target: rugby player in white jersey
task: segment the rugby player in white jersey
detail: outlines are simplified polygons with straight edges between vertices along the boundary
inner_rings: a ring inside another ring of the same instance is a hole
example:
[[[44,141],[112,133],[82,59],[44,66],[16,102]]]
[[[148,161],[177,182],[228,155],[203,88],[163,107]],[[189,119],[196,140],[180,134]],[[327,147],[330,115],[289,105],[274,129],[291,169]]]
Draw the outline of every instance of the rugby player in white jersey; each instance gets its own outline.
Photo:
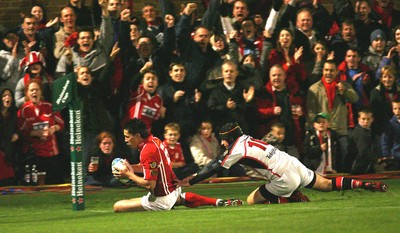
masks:
[[[309,202],[309,199],[298,190],[303,187],[326,192],[336,190],[346,190],[360,188],[373,191],[378,191],[387,192],[388,186],[382,182],[366,182],[349,178],[341,177],[337,177],[329,179],[319,175],[307,168],[296,158],[284,152],[279,150],[265,142],[251,137],[251,136],[243,134],[242,130],[237,123],[226,123],[221,129],[219,134],[221,139],[221,144],[228,150],[227,154],[212,161],[200,171],[192,178],[181,181],[181,186],[187,186],[192,185],[213,175],[221,168],[229,169],[233,164],[238,163],[246,165],[251,167],[268,182],[255,190],[246,198],[249,205],[256,204],[284,203],[291,202]]]

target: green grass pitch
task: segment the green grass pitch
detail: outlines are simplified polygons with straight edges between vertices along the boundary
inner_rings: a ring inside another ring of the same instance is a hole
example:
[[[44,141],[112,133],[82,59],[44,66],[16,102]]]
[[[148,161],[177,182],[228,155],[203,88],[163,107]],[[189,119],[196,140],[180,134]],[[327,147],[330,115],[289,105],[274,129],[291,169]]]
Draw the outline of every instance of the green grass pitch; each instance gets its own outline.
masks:
[[[112,210],[113,203],[118,200],[142,196],[146,193],[143,189],[135,187],[126,189],[102,189],[101,191],[89,192],[85,193],[86,203],[85,211],[73,211],[69,192],[39,192],[27,194],[5,195],[0,195],[0,232],[4,233],[13,232],[19,233],[54,232],[147,232],[155,233],[162,232],[218,232],[333,232],[355,232],[359,233],[376,232],[400,232],[400,179],[384,180],[389,186],[388,193],[372,192],[360,189],[351,191],[324,193],[306,189],[301,190],[311,199],[311,203],[295,203],[275,205],[246,205],[235,207],[214,207],[210,206],[195,208],[177,207],[173,210],[161,212],[146,212],[115,214]],[[262,183],[261,181],[214,184],[199,184],[192,187],[184,188],[184,191],[190,191],[209,196],[221,198],[236,197],[245,200],[248,194]]]

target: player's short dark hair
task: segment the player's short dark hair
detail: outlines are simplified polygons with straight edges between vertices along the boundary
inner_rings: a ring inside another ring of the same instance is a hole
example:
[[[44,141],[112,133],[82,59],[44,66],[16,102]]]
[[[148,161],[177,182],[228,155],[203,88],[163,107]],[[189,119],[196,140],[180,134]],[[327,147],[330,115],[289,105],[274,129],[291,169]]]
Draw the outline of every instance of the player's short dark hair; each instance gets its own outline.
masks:
[[[138,133],[142,138],[146,138],[150,135],[149,134],[146,124],[141,120],[137,118],[134,118],[126,123],[124,126],[124,130],[127,130],[129,134],[130,134],[134,135]]]
[[[234,142],[239,137],[243,135],[243,132],[240,126],[239,126],[237,122],[229,122],[231,123],[227,123],[221,127],[219,134],[221,140],[225,140],[230,144]]]

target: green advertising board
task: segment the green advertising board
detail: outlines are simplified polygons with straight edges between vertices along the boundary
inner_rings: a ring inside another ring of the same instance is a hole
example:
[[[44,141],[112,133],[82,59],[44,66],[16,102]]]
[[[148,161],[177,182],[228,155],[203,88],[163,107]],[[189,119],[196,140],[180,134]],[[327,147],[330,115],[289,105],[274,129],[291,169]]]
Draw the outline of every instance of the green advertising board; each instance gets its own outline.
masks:
[[[54,81],[53,84],[52,96],[53,110],[58,112],[68,107],[69,113],[70,144],[71,166],[71,187],[72,209],[76,211],[85,209],[84,186],[84,173],[82,149],[82,102],[78,100],[76,88],[76,77],[74,73],[72,73]]]

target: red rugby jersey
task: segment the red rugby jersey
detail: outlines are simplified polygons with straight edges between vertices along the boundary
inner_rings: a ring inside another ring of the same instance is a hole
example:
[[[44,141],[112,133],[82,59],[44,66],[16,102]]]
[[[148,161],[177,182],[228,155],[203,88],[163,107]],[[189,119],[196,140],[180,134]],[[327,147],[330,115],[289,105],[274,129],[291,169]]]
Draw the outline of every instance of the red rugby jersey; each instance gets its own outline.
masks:
[[[142,144],[140,148],[140,164],[142,165],[144,173],[144,180],[155,180],[157,183],[154,192],[154,196],[163,196],[167,195],[176,189],[176,187],[178,180],[172,169],[171,162],[166,148],[160,139],[157,138],[150,135]]]

